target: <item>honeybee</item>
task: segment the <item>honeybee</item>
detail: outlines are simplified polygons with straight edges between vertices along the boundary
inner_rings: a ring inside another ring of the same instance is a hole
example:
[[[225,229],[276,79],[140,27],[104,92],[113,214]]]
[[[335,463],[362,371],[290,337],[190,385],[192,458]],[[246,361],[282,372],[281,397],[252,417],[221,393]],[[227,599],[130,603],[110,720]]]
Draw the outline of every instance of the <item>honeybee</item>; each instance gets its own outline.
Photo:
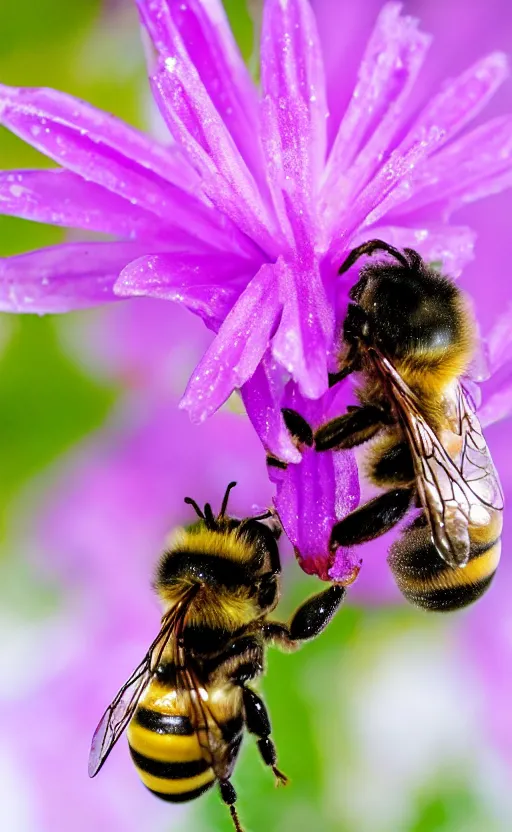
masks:
[[[265,647],[272,644],[291,649],[321,633],[340,605],[345,591],[342,586],[332,586],[305,602],[293,616],[289,625],[267,619],[279,600],[281,567],[277,541],[281,530],[272,513],[237,520],[226,515],[230,491],[237,483],[231,482],[227,487],[219,514],[215,517],[209,503],[202,510],[192,498],[184,500],[194,508],[199,520],[179,533],[158,564],[154,586],[164,608],[161,629],[143,659],[108,707],[93,736],[89,762],[89,775],[94,778],[126,728],[130,752],[143,784],[158,797],[168,802],[183,802],[196,798],[218,781],[222,800],[228,805],[236,831],[242,830],[235,806],[236,792],[230,780],[245,730],[255,735],[263,762],[271,768],[278,782],[286,783],[286,777],[277,767],[276,749],[272,741],[270,720],[263,699],[247,684],[264,673]]]
[[[469,365],[474,349],[474,323],[462,293],[453,282],[425,263],[417,252],[406,247],[403,252],[376,238],[354,249],[339,270],[342,275],[361,257],[381,250],[394,259],[367,263],[349,294],[351,300],[344,323],[342,353],[339,372],[330,378],[332,385],[353,372],[361,374],[357,394],[360,404],[313,431],[299,414],[291,410],[282,411],[288,427],[298,442],[314,445],[317,451],[352,448],[373,439],[368,456],[367,475],[372,483],[387,490],[341,520],[332,528],[331,547],[360,545],[390,530],[414,504],[421,511],[390,549],[388,560],[399,589],[410,602],[430,610],[445,611],[461,608],[478,599],[490,585],[500,559],[503,499],[499,480],[474,409],[460,380]]]

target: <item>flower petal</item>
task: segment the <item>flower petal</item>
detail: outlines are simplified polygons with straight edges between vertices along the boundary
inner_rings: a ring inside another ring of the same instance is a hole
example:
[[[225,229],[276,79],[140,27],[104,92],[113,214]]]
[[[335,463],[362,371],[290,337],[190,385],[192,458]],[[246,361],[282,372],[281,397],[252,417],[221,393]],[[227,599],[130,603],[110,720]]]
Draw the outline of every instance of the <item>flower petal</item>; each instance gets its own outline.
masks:
[[[177,252],[170,254],[147,255],[131,262],[121,273],[114,289],[116,295],[127,297],[132,296],[147,296],[179,302],[201,317],[210,328],[217,331],[243,289],[258,267],[246,260],[231,254],[194,254],[187,252]]]
[[[489,368],[492,373],[496,373],[512,361],[512,303],[508,308],[501,314],[486,338],[488,353]]]
[[[492,119],[443,148],[413,173],[410,184],[410,197],[401,209],[401,213],[410,213],[432,205],[440,205],[443,211],[443,215],[446,219],[457,209],[470,202],[508,187],[512,184],[512,118],[508,115]]]
[[[358,550],[337,550],[333,555],[329,545],[333,525],[344,517],[358,505],[360,491],[356,461],[352,451],[319,453],[312,448],[303,448],[301,463],[288,465],[287,469],[269,468],[269,475],[276,485],[275,505],[286,533],[293,545],[301,567],[309,574],[316,574],[324,580],[349,581],[356,576],[360,561]],[[330,390],[323,400],[308,402],[301,397],[294,386],[289,387],[286,405],[298,410],[314,428],[343,409],[349,393],[348,385],[339,385],[337,389]]]
[[[170,227],[177,227],[201,239],[208,239],[213,247],[228,248],[239,246],[246,250],[248,241],[221,216],[197,197],[182,188],[182,180],[195,187],[194,173],[188,173],[189,167],[183,157],[175,158],[158,145],[112,117],[62,93],[53,90],[0,87],[0,123],[64,167],[105,188],[165,220]],[[174,173],[174,168],[182,166],[181,181]],[[180,184],[165,178],[167,173]]]
[[[242,399],[248,416],[266,451],[282,461],[295,463],[300,462],[301,455],[293,443],[284,422],[281,411],[283,404],[283,393],[287,379],[283,377],[283,369],[277,362],[273,361],[270,355],[266,355],[261,361],[252,377],[241,388]]]
[[[325,162],[327,105],[325,94],[325,81],[321,49],[314,16],[307,0],[268,0],[264,7],[261,49],[262,90],[265,97],[263,112],[263,131],[268,170],[268,179],[280,216],[284,217],[282,192],[288,196],[285,207],[293,224],[299,221],[301,225],[305,222],[304,211],[308,216],[309,223],[313,221],[312,202]]]
[[[235,389],[239,388],[253,375],[267,348],[281,308],[275,289],[275,265],[265,263],[241,295],[223,323],[215,339],[192,375],[180,405],[188,410],[193,421],[202,421],[221,406]]]
[[[6,258],[0,259],[0,310],[9,312],[38,313],[61,313],[121,299],[113,293],[113,286],[120,272],[129,261],[139,256],[147,248],[140,243],[118,242],[100,243],[76,243],[57,246]]]
[[[440,93],[431,99],[415,121],[405,140],[408,144],[431,130],[434,126],[442,130],[444,134],[443,143],[451,140],[473,119],[480,113],[509,75],[508,59],[503,53],[495,52],[478,61],[457,78],[445,83]]]
[[[188,53],[213,104],[229,130],[241,155],[258,181],[263,177],[263,161],[258,138],[259,132],[258,93],[237,46],[220,0],[190,0],[186,3],[176,0],[136,0],[142,20],[149,32],[158,51],[164,59],[175,54],[172,21],[178,30]]]
[[[358,83],[346,112],[342,120],[327,164],[322,192],[322,204],[332,225],[336,225],[340,204],[348,202],[360,189],[366,185],[384,156],[389,154],[391,141],[403,120],[403,106],[411,91],[427,53],[431,38],[418,30],[418,24],[415,19],[401,14],[401,3],[386,3],[377,20],[360,68]]]
[[[275,270],[280,300],[283,306],[283,313],[277,330],[272,340],[272,354],[286,369],[298,383],[303,394],[310,398],[318,398],[328,387],[327,365],[327,352],[331,345],[334,333],[333,310],[328,302],[317,262],[312,259],[308,265],[297,262],[290,264],[280,257],[275,266]]]
[[[422,227],[379,226],[366,230],[359,240],[357,236],[354,241],[355,246],[371,238],[381,239],[400,249],[410,247],[418,251],[427,262],[438,264],[441,271],[455,278],[459,276],[466,265],[473,260],[476,234],[473,230],[465,226],[457,226],[436,224],[429,222]]]
[[[59,126],[72,128],[83,137],[84,144],[96,149],[96,153],[104,153],[107,148],[118,155],[129,168],[129,161],[133,167],[137,166],[182,188],[195,188],[197,177],[184,158],[178,148],[164,148],[153,139],[110,114],[97,109],[91,105],[65,93],[45,88],[17,88],[0,85],[0,121],[11,129],[11,124],[16,125],[18,134],[46,154],[45,141],[51,146],[61,145],[61,156],[64,145],[56,141]]]
[[[279,250],[279,236],[274,219],[263,203],[255,181],[236,147],[232,138],[208,95],[176,32],[174,36],[175,51],[158,69],[152,79],[154,96],[173,137],[181,146],[201,176],[202,189],[220,213],[228,216],[238,228],[252,239],[266,252],[274,258]]]
[[[163,235],[169,235],[172,231],[164,220],[160,221],[152,214],[109,191],[69,171],[60,168],[53,170],[17,170],[0,171],[0,214],[11,215],[34,221],[88,230],[132,239],[143,237],[150,240]],[[182,232],[183,243],[193,244],[194,240]]]
[[[512,416],[512,383],[508,383],[489,397],[483,406],[479,409],[478,416],[480,423],[484,429],[496,423],[509,418]]]

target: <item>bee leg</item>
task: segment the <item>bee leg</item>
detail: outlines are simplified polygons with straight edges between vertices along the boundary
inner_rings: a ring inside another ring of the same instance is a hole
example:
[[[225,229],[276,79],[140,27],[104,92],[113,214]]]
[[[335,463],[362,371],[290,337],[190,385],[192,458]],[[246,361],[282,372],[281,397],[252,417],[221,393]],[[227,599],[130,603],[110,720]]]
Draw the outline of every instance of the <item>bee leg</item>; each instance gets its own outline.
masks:
[[[265,764],[269,766],[277,779],[277,783],[286,784],[288,779],[276,766],[277,760],[276,750],[274,744],[270,738],[271,726],[269,715],[263,700],[253,691],[249,688],[242,686],[245,718],[245,723],[248,731],[258,737],[258,748],[261,756]]]
[[[310,426],[304,418],[299,413],[292,409],[287,408],[283,408],[281,412],[286,426],[292,437],[298,445],[304,444],[310,447],[313,445],[313,432]]]
[[[414,487],[395,489],[385,492],[349,514],[332,528],[330,544],[332,548],[340,546],[347,547],[358,545],[371,540],[385,533],[398,523],[405,515],[411,503],[415,491]]]
[[[320,452],[335,449],[341,450],[354,447],[369,440],[389,421],[388,414],[382,409],[373,405],[366,405],[359,407],[354,407],[349,412],[326,423],[315,432],[314,437],[315,449]]]
[[[219,787],[222,800],[229,808],[236,832],[243,832],[243,830],[234,804],[236,803],[237,797],[236,791],[231,783],[228,779],[223,780],[219,779]]]
[[[326,628],[344,599],[346,591],[342,585],[331,585],[325,590],[307,600],[297,609],[292,618],[289,626],[278,622],[267,622],[264,626],[264,636],[266,640],[277,642],[283,647],[292,649],[298,647],[300,642],[314,638]]]

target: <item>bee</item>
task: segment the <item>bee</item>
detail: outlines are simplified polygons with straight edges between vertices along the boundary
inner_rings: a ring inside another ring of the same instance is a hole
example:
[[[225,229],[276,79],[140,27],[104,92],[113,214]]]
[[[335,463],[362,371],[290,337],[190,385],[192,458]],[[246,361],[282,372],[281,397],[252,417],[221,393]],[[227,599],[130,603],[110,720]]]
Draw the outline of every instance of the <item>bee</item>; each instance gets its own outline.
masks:
[[[217,782],[223,802],[228,805],[236,831],[242,830],[235,806],[236,792],[230,780],[245,730],[255,735],[262,760],[273,772],[278,782],[286,783],[286,777],[278,768],[268,712],[262,699],[248,684],[264,674],[265,648],[270,644],[291,649],[321,633],[340,605],[346,590],[335,584],[307,601],[294,613],[289,625],[267,619],[279,600],[281,567],[277,542],[281,530],[271,511],[259,516],[239,519],[226,515],[230,491],[237,483],[228,484],[218,516],[214,516],[210,503],[202,511],[192,498],[184,500],[194,508],[199,520],[176,535],[170,548],[164,552],[157,567],[154,586],[164,608],[160,631],[143,659],[106,710],[93,737],[89,762],[89,776],[95,777],[125,728],[133,762],[144,785],[156,796],[168,802],[185,802],[200,796]]]
[[[461,380],[471,360],[475,343],[473,320],[462,293],[452,281],[424,262],[417,252],[406,247],[403,252],[376,238],[354,249],[339,270],[342,275],[361,257],[381,250],[394,259],[366,263],[349,294],[350,301],[344,324],[340,370],[329,379],[333,385],[353,372],[360,374],[356,394],[360,403],[313,431],[300,415],[292,410],[283,410],[284,421],[295,438],[321,451],[352,448],[371,440],[367,470],[368,480],[385,491],[342,519],[332,529],[331,548],[361,544],[382,535],[402,520],[413,505],[420,511],[390,549],[388,561],[399,589],[409,601],[428,610],[447,611],[464,607],[479,598],[490,585],[500,559],[503,499],[499,480],[474,409]]]

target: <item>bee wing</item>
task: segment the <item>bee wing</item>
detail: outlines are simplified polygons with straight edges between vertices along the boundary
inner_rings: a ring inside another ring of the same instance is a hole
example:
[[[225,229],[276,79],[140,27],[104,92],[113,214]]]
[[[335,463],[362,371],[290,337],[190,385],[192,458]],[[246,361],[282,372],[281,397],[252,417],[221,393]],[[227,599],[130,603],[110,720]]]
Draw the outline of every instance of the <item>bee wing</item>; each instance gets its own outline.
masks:
[[[479,420],[463,387],[459,385],[457,392],[457,407],[458,431],[463,440],[461,455],[461,471],[464,480],[482,504],[492,509],[501,511],[504,507],[504,500],[500,482],[481,428]]]
[[[434,543],[441,557],[452,566],[463,566],[468,562],[470,551],[469,522],[485,524],[488,520],[489,510],[493,508],[499,509],[502,504],[493,494],[501,494],[499,482],[476,416],[471,410],[463,392],[457,389],[457,407],[459,411],[459,421],[454,430],[443,432],[442,442],[419,411],[416,398],[399,374],[386,358],[375,353],[373,357],[392,390],[392,395],[401,415],[412,453],[419,496],[428,518]],[[492,478],[490,488],[484,483],[488,477]],[[452,456],[446,451],[445,444],[450,446]]]
[[[110,752],[126,728],[131,719],[139,701],[156,670],[169,639],[176,636],[179,622],[183,620],[186,603],[186,598],[174,606],[171,612],[164,620],[158,635],[150,647],[145,657],[119,691],[99,722],[93,737],[90,753],[88,770],[89,776],[93,777],[99,772]]]

